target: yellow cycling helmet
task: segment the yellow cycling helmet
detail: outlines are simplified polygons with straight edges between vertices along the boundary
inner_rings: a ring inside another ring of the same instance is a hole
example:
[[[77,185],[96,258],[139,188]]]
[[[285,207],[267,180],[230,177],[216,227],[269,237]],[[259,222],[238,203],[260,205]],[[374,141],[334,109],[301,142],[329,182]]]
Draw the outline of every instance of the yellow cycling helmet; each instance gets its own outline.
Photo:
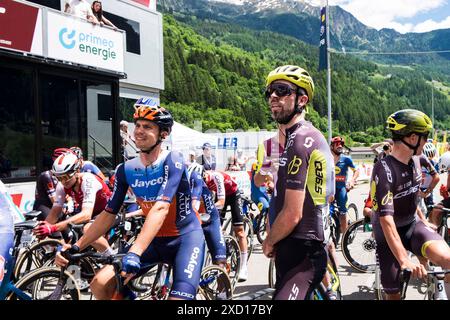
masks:
[[[266,87],[276,80],[285,80],[290,82],[306,90],[308,97],[308,102],[312,101],[314,94],[314,83],[312,78],[306,70],[300,67],[292,65],[285,65],[277,68],[270,72],[266,80]]]
[[[428,134],[432,128],[432,122],[428,116],[424,113],[418,110],[410,109],[404,109],[391,114],[387,119],[387,128],[391,131],[393,135],[402,136],[407,136],[413,133],[424,135]]]

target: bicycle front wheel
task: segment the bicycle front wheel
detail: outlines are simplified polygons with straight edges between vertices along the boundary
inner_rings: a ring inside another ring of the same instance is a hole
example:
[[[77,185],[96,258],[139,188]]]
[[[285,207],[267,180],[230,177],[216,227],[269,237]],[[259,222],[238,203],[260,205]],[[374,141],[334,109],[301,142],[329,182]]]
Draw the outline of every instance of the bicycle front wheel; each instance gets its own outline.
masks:
[[[347,216],[350,224],[351,223],[352,223],[358,220],[359,220],[359,214],[358,209],[356,205],[357,204],[351,203],[348,205],[347,212]]]
[[[364,219],[360,219],[349,226],[344,234],[342,242],[342,252],[344,257],[351,267],[362,273],[373,272],[376,262],[376,245],[372,233],[372,227],[370,223],[366,223]]]
[[[67,270],[62,274],[60,269],[55,267],[43,267],[32,272],[25,276],[16,283],[15,287],[27,295],[33,300],[80,300],[80,291],[75,278]],[[20,298],[15,293],[11,293],[7,299],[10,300],[16,300]]]
[[[202,270],[200,280],[199,287],[199,291],[197,297],[198,299],[215,300],[231,300],[233,296],[233,289],[229,278],[227,272],[223,269],[214,265],[212,265],[207,267]]]

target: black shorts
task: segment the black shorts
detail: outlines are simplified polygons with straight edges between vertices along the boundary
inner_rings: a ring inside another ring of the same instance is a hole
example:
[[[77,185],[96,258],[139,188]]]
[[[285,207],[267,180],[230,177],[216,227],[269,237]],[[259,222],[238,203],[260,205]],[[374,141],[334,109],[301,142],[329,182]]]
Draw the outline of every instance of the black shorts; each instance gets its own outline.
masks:
[[[446,198],[448,199],[444,199],[442,202],[443,206],[446,208],[450,208],[450,198]]]
[[[227,208],[229,205],[231,209],[232,221],[233,226],[239,226],[243,225],[244,218],[244,214],[242,210],[242,203],[240,193],[239,191],[236,192],[230,195],[226,195],[225,203],[223,208],[221,212],[221,215],[222,221],[225,217]]]
[[[276,244],[275,248],[276,250],[275,264],[276,270],[276,279],[275,292],[273,298],[275,300],[307,300],[311,299],[313,291],[321,282],[325,274],[327,266],[327,253],[324,244],[318,241],[289,238],[285,238]]]
[[[381,273],[381,283],[385,292],[389,294],[394,294],[400,292],[400,284],[399,280],[400,270],[400,265],[390,249],[384,235],[380,224],[373,224],[373,228],[376,242],[376,252],[378,261],[379,261]],[[431,241],[440,240],[444,240],[435,231],[428,227],[427,227],[421,220],[402,227],[397,227],[397,231],[406,250],[410,251],[417,256],[425,256],[426,249]]]

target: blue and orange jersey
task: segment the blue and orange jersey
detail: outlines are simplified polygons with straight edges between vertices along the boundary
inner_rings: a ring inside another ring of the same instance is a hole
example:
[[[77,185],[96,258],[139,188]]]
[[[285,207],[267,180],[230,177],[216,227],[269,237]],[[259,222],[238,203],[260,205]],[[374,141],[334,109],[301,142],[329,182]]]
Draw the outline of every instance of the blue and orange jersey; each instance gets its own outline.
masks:
[[[351,158],[347,156],[341,155],[338,161],[335,165],[335,173],[336,189],[345,187],[346,185],[348,172],[348,168],[351,168],[354,172],[356,168]]]
[[[201,230],[200,218],[196,212],[192,209],[192,199],[190,186],[187,175],[187,170],[181,153],[172,151],[173,152],[162,152],[156,161],[150,165],[146,166],[141,162],[140,157],[137,157],[119,165],[116,170],[116,176],[114,185],[113,194],[106,207],[106,211],[114,214],[118,213],[123,202],[129,186],[135,195],[138,203],[146,216],[148,214],[155,203],[160,201],[170,203],[169,212],[162,226],[156,236],[159,237],[180,236],[193,230]]]

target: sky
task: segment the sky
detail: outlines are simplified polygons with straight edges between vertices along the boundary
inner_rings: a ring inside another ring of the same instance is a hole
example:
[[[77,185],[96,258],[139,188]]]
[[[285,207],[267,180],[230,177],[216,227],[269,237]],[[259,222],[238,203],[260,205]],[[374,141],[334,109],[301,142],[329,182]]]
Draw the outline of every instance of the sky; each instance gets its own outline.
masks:
[[[359,21],[368,26],[379,30],[383,28],[391,28],[401,33],[414,32],[426,32],[438,29],[450,28],[450,0],[329,0],[329,5],[338,5],[355,16]],[[320,0],[304,0],[315,5],[320,5]]]
[[[330,5],[338,5],[355,16],[359,21],[368,26],[379,30],[383,28],[391,28],[401,33],[414,32],[426,32],[437,29],[450,28],[450,0],[328,0]],[[306,2],[319,7],[321,0],[297,0],[301,2]],[[215,0],[230,3],[241,4],[246,0]]]

